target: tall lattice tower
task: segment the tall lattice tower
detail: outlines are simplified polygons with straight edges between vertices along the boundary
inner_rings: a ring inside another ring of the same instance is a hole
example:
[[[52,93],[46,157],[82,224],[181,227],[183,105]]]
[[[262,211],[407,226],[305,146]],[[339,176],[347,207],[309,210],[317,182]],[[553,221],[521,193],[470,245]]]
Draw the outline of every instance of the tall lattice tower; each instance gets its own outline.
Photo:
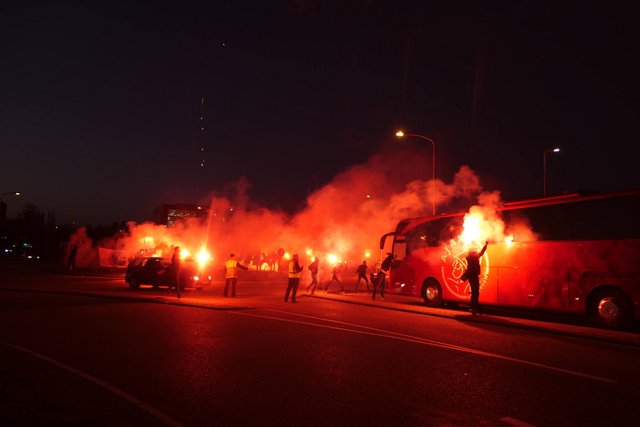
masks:
[[[201,95],[199,113],[199,119],[198,121],[199,127],[196,140],[196,145],[197,153],[196,151],[197,169],[195,179],[195,192],[198,199],[204,196],[204,183],[206,174],[205,172],[207,151],[205,133],[205,97]]]

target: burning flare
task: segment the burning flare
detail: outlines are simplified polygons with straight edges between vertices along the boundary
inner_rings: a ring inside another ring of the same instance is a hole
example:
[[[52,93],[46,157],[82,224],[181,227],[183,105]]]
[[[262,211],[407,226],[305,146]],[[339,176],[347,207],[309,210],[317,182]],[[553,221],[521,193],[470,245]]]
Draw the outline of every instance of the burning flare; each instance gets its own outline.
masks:
[[[329,253],[331,254],[327,254],[327,259],[330,265],[335,265],[341,262],[340,261],[339,259],[336,255]]]
[[[183,261],[191,256],[191,254],[189,250],[185,248],[181,248],[180,253],[180,257]]]
[[[506,237],[504,241],[505,242],[507,246],[511,246],[513,244],[514,240],[514,239],[513,235],[510,235]]]
[[[211,254],[207,251],[205,247],[202,247],[200,251],[197,253],[196,258],[198,264],[200,268],[204,268],[210,261],[212,258]]]

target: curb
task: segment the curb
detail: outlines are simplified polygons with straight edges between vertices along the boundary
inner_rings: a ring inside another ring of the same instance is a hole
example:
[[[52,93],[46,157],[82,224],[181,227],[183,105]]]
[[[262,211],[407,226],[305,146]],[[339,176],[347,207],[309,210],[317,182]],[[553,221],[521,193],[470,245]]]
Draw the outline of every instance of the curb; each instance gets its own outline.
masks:
[[[466,312],[455,312],[451,310],[427,307],[418,310],[400,306],[395,302],[386,301],[382,303],[375,303],[366,301],[346,300],[338,296],[334,297],[321,295],[304,295],[308,297],[349,304],[360,305],[388,310],[434,317],[459,320],[464,322],[480,324],[486,324],[501,327],[543,332],[560,336],[582,339],[588,339],[605,343],[630,346],[640,349],[640,334],[631,332],[592,328],[582,326],[554,323],[503,316],[488,315],[474,316]],[[451,313],[444,312],[444,310],[451,311]]]

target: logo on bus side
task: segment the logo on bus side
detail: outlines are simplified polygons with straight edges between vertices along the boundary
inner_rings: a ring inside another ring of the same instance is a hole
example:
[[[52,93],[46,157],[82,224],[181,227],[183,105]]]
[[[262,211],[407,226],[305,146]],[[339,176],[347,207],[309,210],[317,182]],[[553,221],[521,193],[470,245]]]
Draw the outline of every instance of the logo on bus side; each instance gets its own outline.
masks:
[[[452,240],[449,245],[444,247],[443,255],[441,257],[442,262],[441,271],[443,283],[452,294],[461,299],[469,299],[471,294],[469,282],[461,280],[461,277],[467,268],[467,262],[466,257],[468,253],[469,246],[461,242],[456,242]],[[480,293],[482,293],[488,278],[489,266],[489,261],[488,252],[485,253],[480,260],[481,271],[480,278]],[[471,246],[482,247],[482,245],[478,245],[474,242]]]

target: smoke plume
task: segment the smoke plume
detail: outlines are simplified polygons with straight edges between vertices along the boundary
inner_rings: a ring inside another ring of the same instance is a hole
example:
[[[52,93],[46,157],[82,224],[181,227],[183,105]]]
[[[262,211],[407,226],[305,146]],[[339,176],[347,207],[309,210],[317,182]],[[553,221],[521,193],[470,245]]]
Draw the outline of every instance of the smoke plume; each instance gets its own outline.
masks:
[[[210,195],[210,214],[206,222],[190,218],[169,227],[148,223],[129,223],[127,234],[119,235],[98,243],[102,247],[123,251],[128,258],[142,252],[170,257],[172,246],[180,246],[193,254],[204,246],[213,254],[215,264],[222,265],[229,253],[234,252],[242,264],[260,267],[263,257],[281,249],[290,254],[298,253],[303,264],[307,265],[317,255],[323,265],[329,255],[354,266],[369,258],[373,263],[381,256],[378,244],[380,236],[394,229],[399,221],[406,218],[431,215],[433,202],[440,213],[460,205],[470,206],[482,191],[479,178],[468,166],[462,166],[449,183],[439,180],[416,180],[417,171],[424,170],[429,163],[422,153],[407,150],[399,153],[376,154],[364,163],[351,167],[338,175],[330,182],[308,196],[304,208],[292,214],[260,207],[252,207],[249,196],[250,183],[243,177],[233,185],[232,196]],[[499,201],[498,193],[488,193],[484,202]]]

